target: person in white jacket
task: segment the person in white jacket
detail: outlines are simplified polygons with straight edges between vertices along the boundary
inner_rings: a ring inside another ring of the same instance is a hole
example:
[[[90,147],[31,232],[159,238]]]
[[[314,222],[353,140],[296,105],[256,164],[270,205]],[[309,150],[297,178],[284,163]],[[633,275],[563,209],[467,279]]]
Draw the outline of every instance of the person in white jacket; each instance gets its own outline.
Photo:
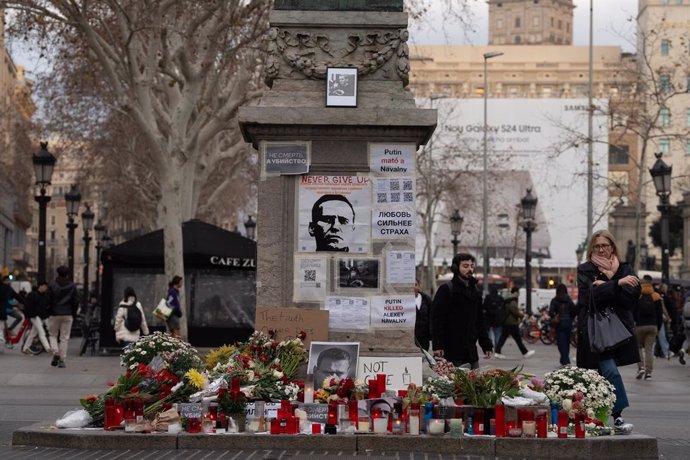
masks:
[[[149,331],[143,309],[141,305],[137,300],[136,293],[132,287],[127,287],[124,291],[123,299],[120,303],[116,313],[114,327],[116,340],[124,346],[137,341],[141,335],[148,335]],[[128,307],[135,304],[141,315],[141,323],[140,328],[134,331],[129,330],[126,325]]]

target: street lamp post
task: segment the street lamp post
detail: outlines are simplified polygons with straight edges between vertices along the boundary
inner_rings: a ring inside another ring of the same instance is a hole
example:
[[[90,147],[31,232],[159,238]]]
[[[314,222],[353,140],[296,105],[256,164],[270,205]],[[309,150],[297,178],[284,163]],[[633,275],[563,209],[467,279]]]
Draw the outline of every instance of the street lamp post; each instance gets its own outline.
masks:
[[[47,205],[52,198],[47,194],[47,187],[51,185],[51,180],[54,167],[57,159],[47,149],[47,142],[40,142],[40,152],[33,155],[32,160],[36,179],[35,184],[39,186],[39,195],[34,197],[39,206],[38,252],[38,280],[46,280],[46,221]]]
[[[451,233],[453,237],[452,241],[453,249],[453,256],[455,256],[458,252],[459,239],[458,237],[461,232],[461,228],[463,223],[463,217],[459,213],[459,209],[456,209],[450,219]]]
[[[255,238],[256,226],[256,222],[253,220],[251,215],[249,215],[247,221],[244,222],[247,238],[254,240]]]
[[[75,237],[75,231],[78,226],[78,224],[74,221],[78,214],[79,206],[81,199],[81,194],[78,192],[76,184],[72,184],[69,191],[65,195],[66,209],[68,220],[66,225],[68,230],[68,260],[69,278],[74,281],[74,259]]]
[[[94,227],[94,236],[96,244],[96,264],[95,295],[97,300],[100,306],[100,257],[101,251],[104,247],[104,238],[107,233],[107,227],[101,223],[100,218],[98,222]]]
[[[526,277],[526,311],[528,315],[532,315],[531,300],[531,238],[532,232],[536,230],[535,213],[538,199],[532,195],[531,188],[527,188],[527,194],[521,200],[521,205],[523,221],[522,224],[523,228],[526,233],[525,267]]]
[[[86,204],[86,210],[81,215],[82,219],[84,248],[83,288],[83,307],[84,311],[88,307],[89,291],[89,250],[91,238],[89,232],[91,230],[95,216],[91,210],[89,204]]]
[[[671,188],[672,166],[667,165],[662,159],[662,152],[655,153],[657,160],[649,171],[652,177],[657,196],[659,196],[660,202],[657,208],[660,212],[662,217],[661,224],[662,258],[662,282],[668,284],[669,282],[669,229],[668,214],[670,206],[669,198],[671,193]]]
[[[487,113],[488,103],[488,92],[487,62],[489,59],[503,55],[504,53],[495,51],[484,53],[483,56],[484,101],[483,112],[483,165],[482,182],[483,186],[482,201],[483,205],[482,210],[483,242],[482,254],[483,260],[483,298],[488,294],[489,265],[488,244],[488,187],[487,180],[488,158],[488,117]]]

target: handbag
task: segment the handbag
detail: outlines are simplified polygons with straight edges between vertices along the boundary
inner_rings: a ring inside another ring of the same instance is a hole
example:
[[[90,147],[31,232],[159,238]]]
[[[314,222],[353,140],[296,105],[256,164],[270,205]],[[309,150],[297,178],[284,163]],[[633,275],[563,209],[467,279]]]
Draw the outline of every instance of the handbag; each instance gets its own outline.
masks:
[[[587,327],[590,347],[593,352],[600,353],[612,350],[624,344],[632,338],[632,333],[627,329],[613,309],[609,306],[600,311],[595,306],[593,294],[593,286],[590,286],[590,299],[588,307],[588,316]]]
[[[164,321],[168,319],[172,313],[173,310],[167,305],[167,298],[162,298],[159,302],[155,309],[154,308],[153,314]]]

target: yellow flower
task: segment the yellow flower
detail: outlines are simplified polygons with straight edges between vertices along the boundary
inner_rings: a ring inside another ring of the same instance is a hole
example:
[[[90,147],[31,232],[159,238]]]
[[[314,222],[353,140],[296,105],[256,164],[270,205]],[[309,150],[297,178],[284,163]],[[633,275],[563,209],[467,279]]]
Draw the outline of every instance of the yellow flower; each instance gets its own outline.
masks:
[[[185,377],[189,383],[197,389],[201,389],[205,388],[208,382],[206,376],[205,376],[195,369],[190,369],[185,375]]]

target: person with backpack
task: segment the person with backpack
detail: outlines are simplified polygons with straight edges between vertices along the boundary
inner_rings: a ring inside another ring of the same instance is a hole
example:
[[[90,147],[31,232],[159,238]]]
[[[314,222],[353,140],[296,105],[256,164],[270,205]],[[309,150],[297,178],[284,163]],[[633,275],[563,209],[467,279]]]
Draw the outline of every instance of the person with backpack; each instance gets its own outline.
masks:
[[[148,335],[149,331],[142,306],[137,300],[135,290],[131,287],[126,287],[124,291],[123,299],[119,304],[114,323],[115,335],[117,342],[125,346],[137,341],[141,335]]]
[[[37,285],[37,288],[27,295],[24,304],[24,311],[26,316],[32,324],[32,328],[27,337],[21,351],[25,354],[30,354],[29,349],[37,335],[46,352],[51,353],[52,351],[44,329],[43,320],[49,317],[48,304],[49,300],[48,295],[48,283],[44,280],[40,280]]]
[[[637,379],[651,380],[654,360],[653,349],[656,338],[661,326],[663,317],[662,310],[662,298],[654,289],[652,283],[652,279],[649,275],[645,275],[642,279],[641,285],[641,293],[637,304],[633,311],[633,317],[635,326],[634,330],[640,351],[640,358],[638,365]]]
[[[509,335],[513,338],[517,345],[519,350],[524,358],[528,358],[535,354],[535,350],[528,350],[525,346],[521,338],[519,328],[520,323],[524,316],[523,312],[519,309],[518,304],[519,288],[513,287],[510,295],[505,302],[505,307],[506,313],[502,328],[502,332],[496,347],[495,357],[498,359],[507,359],[501,352],[501,351]]]
[[[549,310],[549,315],[551,322],[556,328],[556,340],[560,356],[560,363],[562,367],[570,364],[570,336],[572,332],[574,320],[576,313],[576,308],[574,303],[568,294],[566,285],[561,283],[556,286],[556,296],[551,300]]]
[[[490,338],[493,338],[494,347],[497,345],[502,332],[502,327],[505,317],[505,302],[502,296],[499,294],[496,286],[489,286],[489,294],[484,299],[483,306],[485,319],[487,324],[487,331]]]
[[[69,279],[69,269],[65,266],[59,266],[57,269],[57,276],[53,282],[49,285],[49,293],[50,317],[48,321],[49,339],[53,355],[51,366],[62,368],[66,367],[65,363],[71,331],[72,324],[76,316],[79,305],[77,295],[77,289],[73,282]]]

